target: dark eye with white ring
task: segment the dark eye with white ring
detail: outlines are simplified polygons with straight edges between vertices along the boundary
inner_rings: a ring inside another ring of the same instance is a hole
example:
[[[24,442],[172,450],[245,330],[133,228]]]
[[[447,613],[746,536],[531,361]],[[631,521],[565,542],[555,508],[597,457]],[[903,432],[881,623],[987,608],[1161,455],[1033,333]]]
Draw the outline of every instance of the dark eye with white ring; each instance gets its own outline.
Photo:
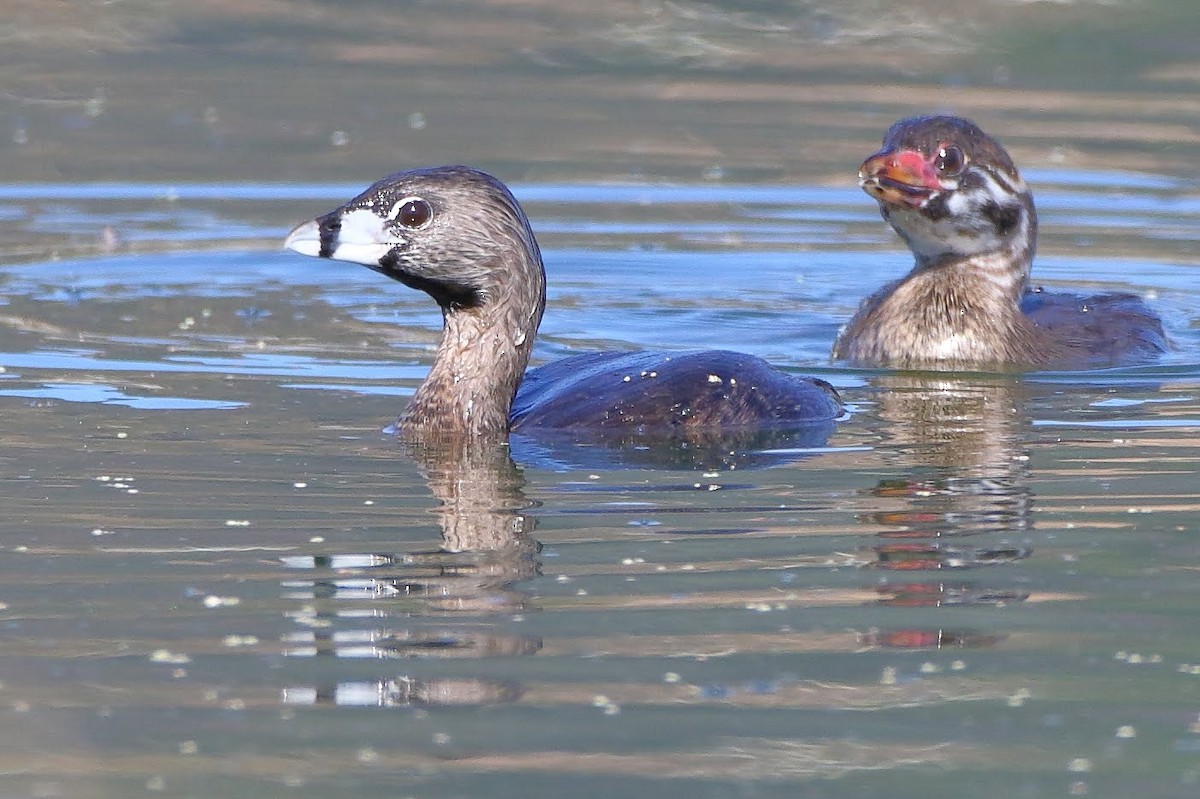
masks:
[[[418,197],[408,197],[397,202],[388,217],[405,227],[412,229],[420,229],[426,227],[433,220],[433,207],[426,201]]]
[[[934,160],[934,164],[938,171],[947,175],[957,175],[965,165],[965,157],[961,149],[954,145],[941,145]]]

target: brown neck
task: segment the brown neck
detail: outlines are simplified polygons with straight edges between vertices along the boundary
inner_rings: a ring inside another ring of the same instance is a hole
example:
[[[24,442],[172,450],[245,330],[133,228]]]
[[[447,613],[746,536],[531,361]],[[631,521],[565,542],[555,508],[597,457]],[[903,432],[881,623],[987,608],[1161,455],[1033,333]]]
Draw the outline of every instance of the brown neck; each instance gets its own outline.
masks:
[[[481,294],[483,301],[480,305],[468,308],[443,307],[443,335],[429,373],[400,419],[401,430],[410,437],[497,436],[508,432],[510,407],[527,365],[544,306],[544,278],[539,264],[537,269],[526,273],[524,281],[514,280]]]

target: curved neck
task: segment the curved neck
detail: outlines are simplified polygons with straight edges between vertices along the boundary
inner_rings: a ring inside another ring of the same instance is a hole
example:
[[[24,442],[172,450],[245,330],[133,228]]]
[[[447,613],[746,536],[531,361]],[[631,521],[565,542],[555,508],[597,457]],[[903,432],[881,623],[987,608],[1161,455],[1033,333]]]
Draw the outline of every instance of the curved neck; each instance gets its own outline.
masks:
[[[924,261],[918,259],[913,270],[901,283],[921,283],[934,300],[942,300],[945,304],[934,306],[946,309],[947,322],[952,323],[967,311],[1007,316],[1020,314],[1019,303],[1028,286],[1031,254],[1027,248],[1014,248],[993,252],[968,256],[952,255]]]
[[[993,317],[997,325],[1023,318],[1019,305],[1027,289],[1036,245],[1037,219],[1031,197],[1026,190],[1018,193],[1020,201],[1001,211],[985,203],[977,214],[990,225],[980,227],[988,232],[977,237],[985,245],[977,250],[969,246],[960,251],[946,251],[930,256],[914,248],[915,268],[904,281],[928,282],[926,289],[935,309],[944,309],[946,326],[951,329],[971,327],[973,313],[986,315],[979,322],[986,326],[988,314]]]
[[[530,264],[534,269],[498,270],[497,274],[505,276],[480,294],[481,304],[465,308],[443,305],[443,335],[430,370],[400,419],[401,429],[410,436],[471,436],[504,435],[508,430],[511,404],[526,368],[545,304],[545,280],[539,257]]]

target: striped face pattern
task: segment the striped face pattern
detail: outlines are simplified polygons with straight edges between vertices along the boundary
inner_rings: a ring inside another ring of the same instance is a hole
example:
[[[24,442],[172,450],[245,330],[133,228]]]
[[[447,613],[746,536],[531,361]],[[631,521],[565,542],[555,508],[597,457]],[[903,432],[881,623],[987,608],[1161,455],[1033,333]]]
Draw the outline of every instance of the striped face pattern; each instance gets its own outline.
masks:
[[[859,185],[879,203],[882,215],[911,248],[919,266],[934,266],[949,261],[1000,252],[1015,261],[1031,260],[1036,238],[1036,217],[1030,192],[1004,149],[970,121],[954,117],[934,116],[903,119],[888,130],[881,150],[867,159],[860,168]]]

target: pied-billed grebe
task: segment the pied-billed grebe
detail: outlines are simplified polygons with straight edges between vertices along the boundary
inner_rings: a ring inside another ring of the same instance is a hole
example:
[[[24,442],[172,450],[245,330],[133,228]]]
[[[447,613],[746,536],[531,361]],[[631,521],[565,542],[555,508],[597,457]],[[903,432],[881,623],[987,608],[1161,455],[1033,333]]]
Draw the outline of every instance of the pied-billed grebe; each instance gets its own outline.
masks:
[[[1139,298],[1131,294],[1059,295],[1029,289],[1029,274],[1036,243],[1037,221],[1032,196],[1005,149],[971,122],[951,115],[902,119],[889,128],[880,151],[866,160],[859,170],[860,186],[878,201],[882,215],[906,242],[917,260],[911,273],[869,297],[835,341],[833,356],[861,364],[913,368],[1079,368],[1147,360],[1167,350],[1161,321]]]
[[[460,165],[400,172],[378,182],[341,207],[293,229],[284,246],[302,254],[360,263],[428,294],[439,304],[443,315],[443,337],[428,375],[398,421],[401,432],[410,437],[503,434],[509,430],[606,428],[650,433],[727,430],[761,427],[785,428],[833,419],[842,411],[837,393],[824,381],[787,374],[750,355],[721,351],[667,353],[607,352],[575,356],[524,374],[545,304],[545,274],[538,246],[523,210],[504,184],[483,172]]]

